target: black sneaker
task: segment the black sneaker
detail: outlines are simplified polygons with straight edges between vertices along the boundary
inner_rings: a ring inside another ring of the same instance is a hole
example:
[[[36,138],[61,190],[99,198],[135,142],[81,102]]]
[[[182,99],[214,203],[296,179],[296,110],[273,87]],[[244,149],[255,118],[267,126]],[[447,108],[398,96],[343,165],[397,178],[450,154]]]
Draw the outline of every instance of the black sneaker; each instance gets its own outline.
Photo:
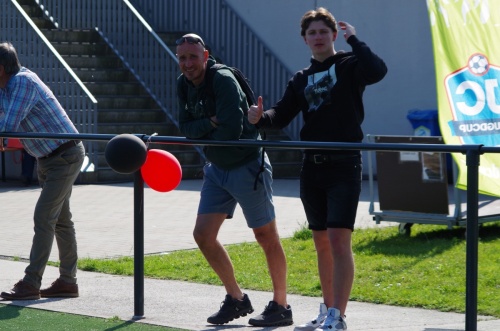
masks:
[[[249,320],[249,324],[255,326],[287,326],[293,324],[292,311],[290,305],[286,307],[278,305],[275,301],[270,301],[261,314]]]
[[[254,311],[250,301],[246,293],[242,300],[233,299],[229,294],[227,294],[224,301],[222,302],[220,310],[216,313],[210,316],[207,320],[208,323],[215,324],[219,325],[227,323],[232,320],[246,315],[251,313]]]

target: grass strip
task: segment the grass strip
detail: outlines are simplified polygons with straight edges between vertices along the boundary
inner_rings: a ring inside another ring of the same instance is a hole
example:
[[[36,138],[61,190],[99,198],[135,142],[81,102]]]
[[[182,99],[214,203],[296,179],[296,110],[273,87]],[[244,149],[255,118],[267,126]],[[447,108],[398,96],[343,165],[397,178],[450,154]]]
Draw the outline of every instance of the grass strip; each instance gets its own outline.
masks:
[[[364,302],[431,309],[448,312],[465,312],[466,245],[464,228],[459,227],[451,229],[435,225],[420,225],[415,224],[412,228],[411,236],[402,236],[396,227],[375,228],[356,230],[353,234],[353,247],[356,265],[356,275],[351,300]],[[500,225],[493,223],[481,225],[479,233],[479,241],[478,314],[500,317]],[[288,263],[288,292],[306,296],[321,297],[321,290],[317,272],[316,254],[310,231],[303,227],[290,238],[282,239]],[[180,280],[205,284],[222,285],[198,249],[145,256],[145,277],[163,279]],[[243,288],[271,292],[272,288],[263,252],[257,243],[243,243],[226,246],[235,268],[237,280]],[[132,276],[134,268],[132,256],[115,259],[79,259],[79,269],[87,271]]]

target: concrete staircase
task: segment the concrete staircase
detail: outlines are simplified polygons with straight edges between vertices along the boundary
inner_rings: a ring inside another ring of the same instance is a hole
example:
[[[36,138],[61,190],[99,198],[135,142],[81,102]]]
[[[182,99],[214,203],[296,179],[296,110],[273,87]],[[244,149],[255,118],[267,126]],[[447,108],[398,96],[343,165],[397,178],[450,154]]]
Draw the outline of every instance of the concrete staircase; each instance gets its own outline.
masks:
[[[180,136],[179,130],[146,91],[96,31],[90,30],[70,30],[56,29],[50,20],[46,18],[34,0],[18,0],[24,9],[42,31],[43,33],[98,101],[97,108],[97,133],[104,134],[120,134],[124,133],[145,134],[151,134],[156,133],[162,136]],[[159,144],[153,144],[151,148],[165,149],[174,154],[181,164],[183,169],[183,178],[195,178],[201,170],[203,162],[202,158],[193,146],[171,145],[167,148]],[[94,142],[98,155],[95,173],[85,173],[81,178],[80,182],[118,182],[129,181],[133,179],[133,175],[125,175],[114,172],[107,163],[104,156],[106,142]]]
[[[98,117],[97,126],[97,133],[106,134],[118,134],[127,133],[150,134],[156,133],[162,136],[182,136],[176,125],[171,122],[168,117],[105,42],[95,30],[68,30],[56,29],[50,20],[46,18],[34,0],[18,0],[23,8],[82,81],[98,101],[97,110]],[[301,153],[296,150],[267,149],[273,167],[275,178],[295,178],[299,175]],[[87,183],[120,182],[133,180],[133,176],[115,173],[108,165],[104,156],[106,142],[94,142],[98,155],[98,159],[94,173],[86,173],[80,181]],[[204,160],[194,147],[181,145],[169,144],[168,151],[175,155],[182,166],[183,174],[183,179],[199,178]],[[266,139],[273,140],[290,140],[280,131],[269,131]],[[168,34],[161,34],[167,45],[174,45],[174,41],[180,34]],[[155,144],[152,148],[166,149],[165,145]]]

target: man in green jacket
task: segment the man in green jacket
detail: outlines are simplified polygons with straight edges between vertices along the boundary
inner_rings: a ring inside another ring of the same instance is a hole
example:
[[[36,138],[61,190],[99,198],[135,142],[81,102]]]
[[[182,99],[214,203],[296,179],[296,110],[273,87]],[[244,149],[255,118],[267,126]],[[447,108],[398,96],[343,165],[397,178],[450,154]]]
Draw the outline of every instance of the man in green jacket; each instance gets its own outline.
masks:
[[[265,253],[274,291],[272,299],[261,314],[248,320],[250,324],[256,326],[274,326],[289,325],[293,324],[292,313],[286,297],[286,258],[278,234],[272,197],[272,168],[264,151],[259,147],[219,146],[207,146],[204,151],[208,161],[204,167],[204,178],[196,222],[193,234],[199,248],[223,284],[227,293],[220,310],[209,317],[207,321],[212,324],[224,324],[234,319],[252,313],[253,308],[247,295],[243,293],[235,277],[233,265],[226,250],[217,238],[219,230],[226,219],[232,218],[237,202],[240,205],[248,225],[254,232],[255,237]],[[216,63],[201,38],[194,34],[186,34],[176,42],[179,66],[182,73],[177,80],[180,130],[187,138],[222,141],[244,139],[261,139],[256,127],[248,122],[246,114],[249,107],[245,95],[232,72],[228,69],[219,69],[210,81],[211,86],[207,87],[207,70]],[[209,87],[213,93],[206,93]]]

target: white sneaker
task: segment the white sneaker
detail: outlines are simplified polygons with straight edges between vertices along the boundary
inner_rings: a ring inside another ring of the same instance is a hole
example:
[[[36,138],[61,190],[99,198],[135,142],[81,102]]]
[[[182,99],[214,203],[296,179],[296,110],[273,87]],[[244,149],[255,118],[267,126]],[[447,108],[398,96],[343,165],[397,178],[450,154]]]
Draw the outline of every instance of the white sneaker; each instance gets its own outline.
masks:
[[[328,308],[328,312],[326,320],[322,323],[324,324],[315,330],[318,331],[328,331],[347,330],[347,326],[345,320],[345,315],[344,317],[340,316],[340,312],[338,309],[334,308]]]
[[[326,305],[322,303],[321,302],[318,316],[312,320],[304,324],[299,325],[294,328],[294,331],[313,331],[322,325],[322,324],[325,320],[327,316],[328,309]]]

